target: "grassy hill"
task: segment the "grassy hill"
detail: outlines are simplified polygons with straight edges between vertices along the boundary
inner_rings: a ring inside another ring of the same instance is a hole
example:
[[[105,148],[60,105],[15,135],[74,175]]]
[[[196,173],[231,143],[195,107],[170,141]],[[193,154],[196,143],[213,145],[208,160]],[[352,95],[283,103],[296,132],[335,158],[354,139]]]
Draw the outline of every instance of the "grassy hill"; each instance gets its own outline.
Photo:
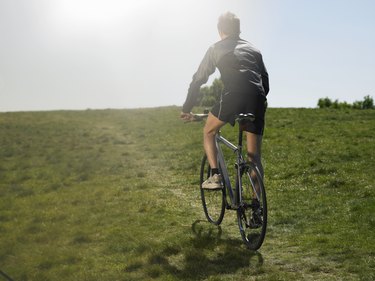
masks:
[[[264,244],[259,252],[251,252],[242,244],[234,212],[227,212],[221,227],[215,227],[205,222],[198,190],[198,176],[202,150],[202,123],[185,124],[178,119],[179,111],[177,107],[147,109],[0,113],[0,280],[6,280],[4,273],[17,280],[375,280],[375,181],[374,177],[375,157],[375,110],[269,109],[263,148],[263,157],[269,206],[269,229]],[[234,140],[237,132],[229,126],[222,129],[225,135]]]

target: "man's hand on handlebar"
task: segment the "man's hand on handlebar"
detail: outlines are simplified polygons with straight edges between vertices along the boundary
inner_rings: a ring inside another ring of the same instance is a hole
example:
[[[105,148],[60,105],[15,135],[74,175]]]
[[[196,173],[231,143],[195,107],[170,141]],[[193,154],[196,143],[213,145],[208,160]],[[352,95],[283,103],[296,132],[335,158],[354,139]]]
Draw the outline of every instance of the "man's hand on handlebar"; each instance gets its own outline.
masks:
[[[181,112],[180,117],[183,121],[187,122],[194,121],[195,119],[194,114],[190,113],[192,112],[188,113]]]

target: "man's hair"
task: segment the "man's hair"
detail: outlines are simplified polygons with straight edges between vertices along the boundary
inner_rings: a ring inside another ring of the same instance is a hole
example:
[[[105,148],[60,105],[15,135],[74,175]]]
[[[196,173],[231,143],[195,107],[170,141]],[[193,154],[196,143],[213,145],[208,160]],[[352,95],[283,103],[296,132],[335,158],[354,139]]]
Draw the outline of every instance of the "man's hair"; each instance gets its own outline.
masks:
[[[219,31],[229,36],[238,36],[240,33],[240,19],[234,14],[230,12],[227,12],[219,16],[217,27]]]

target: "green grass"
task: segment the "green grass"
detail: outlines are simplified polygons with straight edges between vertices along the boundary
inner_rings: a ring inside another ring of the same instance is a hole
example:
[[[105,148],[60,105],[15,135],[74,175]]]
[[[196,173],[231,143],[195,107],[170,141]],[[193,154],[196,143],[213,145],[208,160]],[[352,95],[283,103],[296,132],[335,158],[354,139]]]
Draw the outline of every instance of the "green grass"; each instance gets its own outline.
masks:
[[[198,189],[199,169],[202,152],[202,123],[185,124],[178,119],[179,111],[177,107],[129,110],[104,110],[0,113],[0,270],[16,280],[375,280],[375,181],[374,177],[375,157],[375,110],[269,109],[263,147],[263,158],[269,207],[269,225],[265,243],[257,253],[246,249],[241,240],[234,212],[227,212],[221,227],[215,227],[205,222]],[[222,131],[230,139],[235,140],[236,131],[228,125]]]

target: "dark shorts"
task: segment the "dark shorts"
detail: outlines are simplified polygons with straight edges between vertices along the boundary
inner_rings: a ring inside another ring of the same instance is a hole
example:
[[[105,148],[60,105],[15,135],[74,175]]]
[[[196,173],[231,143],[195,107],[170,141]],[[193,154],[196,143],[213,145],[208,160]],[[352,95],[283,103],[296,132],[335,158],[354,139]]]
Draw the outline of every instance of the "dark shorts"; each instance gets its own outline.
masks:
[[[229,92],[222,94],[221,99],[215,104],[211,110],[211,113],[220,120],[224,122],[229,123],[233,126],[235,125],[235,119],[237,114],[244,113],[251,113],[255,115],[255,120],[252,122],[248,122],[243,130],[259,135],[263,135],[266,106],[266,97],[260,94],[256,93],[246,93]]]

